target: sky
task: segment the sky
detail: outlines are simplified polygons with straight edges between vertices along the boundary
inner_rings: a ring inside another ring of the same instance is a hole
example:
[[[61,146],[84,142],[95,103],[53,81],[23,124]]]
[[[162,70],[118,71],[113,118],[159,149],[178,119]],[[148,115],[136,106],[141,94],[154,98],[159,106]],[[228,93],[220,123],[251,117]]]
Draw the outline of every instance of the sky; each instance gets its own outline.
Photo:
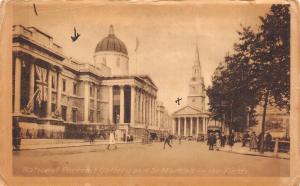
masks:
[[[38,14],[36,17],[31,3],[17,4],[14,7],[13,23],[25,26],[33,26],[50,35],[54,38],[54,42],[62,46],[65,55],[78,60],[83,63],[93,63],[94,51],[98,42],[108,34],[110,24],[114,26],[115,35],[126,44],[129,55],[129,66],[131,74],[145,74],[150,76],[158,88],[158,100],[162,101],[170,114],[187,104],[187,100],[189,79],[191,78],[192,66],[195,59],[195,49],[198,44],[203,77],[206,87],[211,84],[211,77],[216,67],[224,58],[227,53],[232,51],[233,43],[238,41],[237,31],[244,25],[258,27],[260,23],[259,16],[264,16],[269,9],[271,5],[237,4],[200,4],[179,2],[170,4],[128,3],[64,3],[42,3],[35,3]],[[74,26],[81,35],[76,42],[72,42],[70,37],[73,33]],[[181,104],[177,105],[175,101],[177,97],[183,98]],[[137,52],[134,51],[136,47],[136,37],[139,41],[139,46]]]

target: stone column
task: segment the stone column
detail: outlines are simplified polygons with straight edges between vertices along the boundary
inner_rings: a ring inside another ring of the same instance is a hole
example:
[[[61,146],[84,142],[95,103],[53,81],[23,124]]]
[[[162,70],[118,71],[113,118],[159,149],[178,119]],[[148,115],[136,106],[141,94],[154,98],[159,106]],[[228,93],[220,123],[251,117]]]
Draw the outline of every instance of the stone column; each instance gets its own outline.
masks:
[[[88,81],[85,81],[84,84],[84,123],[88,123],[89,121],[89,101],[90,103],[89,99],[90,95],[89,89],[90,91],[90,86]]]
[[[176,121],[174,117],[172,120],[172,134],[175,135],[176,125]]]
[[[62,87],[61,82],[62,84],[61,72],[58,72],[57,75],[57,99],[56,106],[59,113],[60,115],[61,113],[61,93]]]
[[[198,136],[199,132],[199,117],[197,117],[196,120],[196,126],[197,124],[196,129],[196,136]]]
[[[178,136],[182,135],[181,134],[180,131],[181,129],[181,125],[180,127],[181,123],[180,124],[181,119],[180,118],[176,118],[178,127],[177,130]]]
[[[133,84],[131,87],[131,109],[130,114],[131,112],[130,121],[131,125],[134,125],[135,121],[135,87]]]
[[[120,86],[120,122],[118,123],[123,124],[124,122],[124,86]]]
[[[108,110],[109,115],[108,120],[109,118],[109,123],[112,124],[113,124],[113,86],[109,86],[109,112]]]
[[[194,118],[190,117],[190,136],[193,136],[193,119]]]
[[[30,101],[32,105],[31,109],[32,107],[32,111],[34,111],[34,100],[33,95],[34,97],[34,92],[35,78],[34,80],[35,74],[35,67],[33,63],[31,63],[30,68],[30,81],[29,85],[30,83],[29,88],[29,103]]]
[[[52,95],[52,74],[51,67],[48,71],[48,87],[47,91],[48,89],[47,93],[48,91],[47,96],[47,117],[49,117],[50,119],[51,115],[52,112],[51,111]]]
[[[146,122],[148,126],[149,124],[149,112],[150,114],[149,107],[149,96],[150,95],[146,94]]]
[[[146,94],[145,93],[141,94],[143,95],[143,123],[146,124]]]
[[[184,136],[186,136],[186,126],[187,120],[186,122],[187,118],[185,116],[184,118]]]
[[[15,114],[19,114],[20,113],[20,109],[21,93],[21,60],[19,56],[18,55],[15,59],[15,76],[14,93],[14,112]]]
[[[144,96],[145,100],[145,108],[144,106],[145,110],[144,108],[145,123],[147,126],[148,122],[147,114],[148,112],[148,107],[147,109],[148,105],[148,100],[146,92]]]
[[[152,125],[155,126],[155,99],[153,95],[152,100]]]
[[[136,106],[137,112],[136,113],[137,123],[140,123],[140,95],[139,90],[137,87],[136,92],[137,101]]]
[[[94,117],[93,115],[94,119],[94,123],[98,122],[97,121],[97,103],[98,105],[97,96],[97,90],[98,88],[95,84],[94,93]]]
[[[202,116],[201,120],[202,124],[202,133],[205,134],[205,129],[204,118]]]
[[[139,99],[140,97],[139,105],[140,103],[139,108],[139,123],[142,124],[143,122],[143,99],[142,92],[140,89],[139,94]]]
[[[205,127],[205,131],[203,132],[207,133],[207,118],[203,118],[205,119],[204,125]]]
[[[149,122],[151,126],[153,125],[152,120],[153,106],[152,108],[153,100],[152,102],[152,97],[150,94],[149,101],[150,99],[149,104],[150,102],[149,107],[149,113],[150,111],[149,118]]]

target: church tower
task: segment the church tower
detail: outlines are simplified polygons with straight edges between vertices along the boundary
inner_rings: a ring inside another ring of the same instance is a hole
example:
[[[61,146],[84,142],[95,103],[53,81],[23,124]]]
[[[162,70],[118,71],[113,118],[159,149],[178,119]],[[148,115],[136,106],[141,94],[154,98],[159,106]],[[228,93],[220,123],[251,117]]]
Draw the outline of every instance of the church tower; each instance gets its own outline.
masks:
[[[203,78],[201,72],[201,67],[200,60],[199,56],[198,45],[196,46],[195,59],[194,64],[192,68],[192,76],[190,80],[189,86],[188,105],[196,107],[202,110],[202,112],[205,108],[205,87]]]

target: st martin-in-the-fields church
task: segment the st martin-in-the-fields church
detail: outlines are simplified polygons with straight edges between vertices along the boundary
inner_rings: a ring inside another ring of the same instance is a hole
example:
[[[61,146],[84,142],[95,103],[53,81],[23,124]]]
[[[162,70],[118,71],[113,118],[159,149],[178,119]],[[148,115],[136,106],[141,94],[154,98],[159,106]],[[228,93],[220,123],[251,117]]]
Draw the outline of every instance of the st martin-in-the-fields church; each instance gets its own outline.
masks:
[[[189,87],[189,93],[187,97],[188,104],[177,111],[173,112],[173,133],[174,135],[187,137],[188,136],[196,137],[200,134],[205,135],[207,132],[207,127],[209,119],[209,113],[205,111],[205,99],[206,95],[205,90],[204,80],[201,73],[201,66],[199,54],[198,46],[196,46],[195,59],[194,63],[192,67],[192,76],[190,80]]]

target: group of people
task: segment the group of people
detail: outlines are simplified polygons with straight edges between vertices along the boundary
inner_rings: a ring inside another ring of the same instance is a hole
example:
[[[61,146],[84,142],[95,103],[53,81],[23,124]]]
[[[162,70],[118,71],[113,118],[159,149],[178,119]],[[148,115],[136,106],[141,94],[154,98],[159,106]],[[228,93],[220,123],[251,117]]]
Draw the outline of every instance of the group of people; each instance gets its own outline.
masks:
[[[225,146],[227,140],[227,143],[230,147],[231,149],[231,151],[234,144],[234,133],[230,133],[228,137],[225,136],[224,133],[217,133],[209,132],[207,138],[207,143],[209,147],[209,150],[214,150],[214,148],[215,146],[217,151],[218,150],[222,147],[226,147]]]
[[[248,142],[249,144],[249,150],[252,151],[256,151],[261,148],[261,145],[263,145],[264,150],[269,151],[273,151],[272,136],[268,131],[263,137],[262,133],[257,136],[255,132],[252,132],[250,136],[248,132],[246,132],[242,137],[242,147],[245,147]],[[224,135],[224,133],[217,133],[209,132],[207,138],[207,143],[209,147],[209,150],[214,150],[214,146],[219,151],[220,147],[224,147],[226,143],[230,146],[230,150],[232,151],[232,148],[236,142],[234,132],[232,132],[227,136]]]
[[[264,150],[268,151],[272,151],[273,147],[272,142],[272,135],[268,132],[264,135],[266,136],[262,136],[263,134],[261,133],[257,136],[255,132],[252,132],[250,136],[249,135],[249,134],[247,135],[247,132],[243,137],[242,143],[244,147],[246,143],[246,142],[243,141],[247,141],[247,137],[249,138],[249,150],[252,151],[252,150],[256,151],[261,148],[261,146],[263,145]],[[263,140],[263,144],[262,144],[262,140]]]

